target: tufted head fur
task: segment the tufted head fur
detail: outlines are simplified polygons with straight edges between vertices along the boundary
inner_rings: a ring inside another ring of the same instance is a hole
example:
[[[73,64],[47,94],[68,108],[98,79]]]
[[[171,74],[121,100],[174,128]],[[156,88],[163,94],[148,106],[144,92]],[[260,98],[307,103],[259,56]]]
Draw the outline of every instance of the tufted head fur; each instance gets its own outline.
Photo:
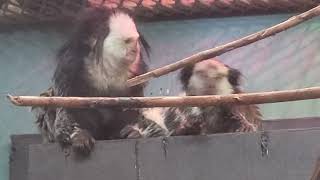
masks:
[[[124,89],[125,83],[128,78],[139,73],[138,66],[144,69],[146,65],[142,60],[141,50],[143,49],[148,52],[150,48],[137,29],[134,21],[128,13],[120,10],[110,10],[101,7],[97,8],[89,8],[80,16],[76,26],[76,30],[67,42],[58,53],[58,64],[54,76],[54,81],[55,85],[58,89],[58,94],[65,96],[76,95],[80,96],[84,94],[96,94],[105,95],[109,96],[111,94],[104,94],[104,92],[117,92],[121,89]]]
[[[180,76],[180,80],[187,95],[224,95],[228,94],[237,93],[240,83],[240,79],[241,75],[240,71],[239,71],[213,59],[209,59],[200,62],[193,65],[190,65],[181,70]]]

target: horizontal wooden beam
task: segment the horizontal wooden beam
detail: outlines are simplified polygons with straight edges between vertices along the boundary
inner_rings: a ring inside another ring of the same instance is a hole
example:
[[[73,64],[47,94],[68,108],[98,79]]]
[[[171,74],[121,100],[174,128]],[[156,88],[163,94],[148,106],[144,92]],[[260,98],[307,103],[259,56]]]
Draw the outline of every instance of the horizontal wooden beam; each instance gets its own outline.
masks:
[[[77,97],[49,97],[27,96],[14,96],[8,95],[9,100],[15,105],[20,106],[52,106],[56,107],[79,108],[111,107],[120,107],[135,108],[150,107],[193,106],[210,106],[220,104],[239,104],[237,105],[255,104],[274,103],[279,102],[294,101],[320,98],[320,87],[311,87],[313,88],[308,88],[292,90],[267,92],[225,95],[221,96],[217,95],[209,96],[194,96],[148,97]]]

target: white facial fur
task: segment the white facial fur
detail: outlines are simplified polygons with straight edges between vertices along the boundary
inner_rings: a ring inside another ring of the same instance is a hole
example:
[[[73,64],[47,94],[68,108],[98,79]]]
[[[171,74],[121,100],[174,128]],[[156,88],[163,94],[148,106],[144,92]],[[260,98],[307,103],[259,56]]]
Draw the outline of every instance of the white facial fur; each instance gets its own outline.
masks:
[[[125,82],[127,81],[129,72],[129,66],[138,58],[140,58],[140,47],[138,41],[139,35],[136,28],[135,24],[131,17],[121,12],[118,12],[110,16],[109,23],[109,33],[103,43],[103,50],[102,54],[103,58],[103,61],[98,63],[92,63],[93,54],[89,55],[85,62],[87,67],[88,77],[93,84],[96,89],[102,92],[108,92],[111,90],[115,91],[119,90],[123,90],[125,86]]]
[[[192,75],[189,81],[188,88],[188,94],[193,95],[224,95],[233,93],[233,88],[228,79],[228,68],[223,64],[217,61],[213,60],[207,60],[197,63],[194,68]]]
[[[165,122],[164,117],[165,117],[164,114],[167,108],[144,108],[142,112],[145,118],[149,119],[150,120],[151,120],[157,124],[162,128],[167,131],[168,131],[167,127],[166,126],[164,120]]]
[[[103,48],[103,53],[108,62],[112,66],[116,66],[129,65],[134,62],[139,50],[137,46],[139,46],[138,39],[139,39],[139,35],[134,22],[130,16],[124,13],[120,12],[116,12],[115,14],[112,14],[109,20],[109,28],[110,30],[108,35],[104,41]]]

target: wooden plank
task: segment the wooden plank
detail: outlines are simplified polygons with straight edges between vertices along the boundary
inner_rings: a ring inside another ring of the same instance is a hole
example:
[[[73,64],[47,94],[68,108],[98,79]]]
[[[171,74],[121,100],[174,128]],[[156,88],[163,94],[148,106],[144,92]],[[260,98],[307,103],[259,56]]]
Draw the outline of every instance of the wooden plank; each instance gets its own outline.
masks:
[[[28,159],[28,147],[30,144],[41,143],[41,138],[39,135],[33,134],[30,134],[26,135],[12,135],[11,138],[11,147],[10,162],[9,174],[10,180],[24,180],[27,175]]]
[[[86,175],[88,169],[94,169],[95,176],[102,177],[106,176],[116,178],[127,179],[134,175],[137,180],[141,175],[146,179],[159,179],[163,178],[163,171],[175,178],[181,178],[185,176],[196,178],[205,172],[210,172],[214,169],[215,174],[226,169],[233,169],[233,174],[227,174],[225,178],[232,178],[245,179],[249,176],[253,178],[260,179],[260,175],[270,176],[269,171],[275,171],[279,169],[285,169],[273,173],[282,177],[291,175],[304,179],[312,167],[318,152],[320,158],[319,146],[317,141],[320,128],[316,129],[302,129],[305,128],[311,128],[320,127],[320,118],[314,117],[309,118],[285,119],[264,121],[263,125],[265,130],[269,131],[270,148],[269,151],[271,157],[262,157],[260,143],[260,133],[250,134],[227,134],[213,135],[208,137],[198,136],[199,137],[156,138],[140,140],[114,141],[98,142],[92,158],[91,159],[82,161],[72,156],[66,158],[59,148],[55,144],[49,145],[41,145],[41,139],[38,134],[16,135],[11,136],[12,145],[10,159],[10,180],[25,180],[29,170],[29,175],[33,179],[39,177],[48,179],[53,178],[60,178],[61,175],[68,173],[64,178],[70,178],[74,177],[80,179]],[[241,175],[242,169],[237,169],[244,164],[247,168],[247,172]],[[127,172],[118,177],[118,170]],[[116,174],[104,172],[100,169],[116,172]],[[73,174],[75,170],[84,172],[77,175]],[[299,130],[289,130],[273,131],[280,129],[301,129]],[[55,175],[47,174],[47,169],[55,173]],[[173,173],[185,170],[183,174]],[[127,166],[122,165],[125,161],[122,159],[126,159]],[[114,167],[114,162],[119,163]],[[32,146],[29,152],[29,145]],[[194,156],[194,160],[189,158]],[[228,158],[231,154],[232,158]],[[130,169],[130,174],[127,170]],[[300,161],[304,163],[299,164]],[[276,179],[279,177],[272,177]]]
[[[310,179],[315,162],[319,154],[320,134],[320,129],[313,129],[311,130],[282,130],[269,132],[263,134],[267,139],[264,148],[261,148],[261,133],[239,134],[223,134],[207,136],[156,138],[133,140],[103,141],[98,142],[94,152],[90,158],[80,161],[74,156],[65,157],[56,145],[45,145],[37,144],[29,146],[29,179],[36,180],[66,179],[71,180],[84,180],[91,179],[98,180],[103,179],[140,180],[144,179],[153,180],[192,180],[233,179],[244,180],[251,179],[268,180],[272,179],[295,180]],[[266,148],[269,151],[263,155],[262,150],[265,152]]]
[[[311,175],[315,160],[319,154],[317,153],[320,131],[316,130],[309,131],[280,131],[269,133],[269,154],[266,156],[262,156],[260,145],[260,138],[259,134],[246,134],[238,135],[234,134],[224,135],[217,135],[209,137],[194,137],[170,139],[167,143],[166,156],[161,152],[161,142],[155,142],[150,140],[141,146],[141,162],[145,165],[141,167],[141,179],[149,179],[160,180],[164,179],[173,180],[194,180],[229,179],[246,180],[251,179],[268,180],[272,179],[293,180],[298,180],[309,179]]]
[[[31,180],[39,180],[37,179],[46,180],[80,180],[84,179],[86,180],[90,179],[95,180],[107,180],[105,179],[115,180],[136,179],[135,158],[135,141],[114,142],[110,142],[98,142],[92,155],[87,159],[78,158],[72,154],[69,156],[65,156],[64,152],[61,151],[57,144],[44,145],[40,144],[34,144],[29,146],[29,152],[28,179]]]

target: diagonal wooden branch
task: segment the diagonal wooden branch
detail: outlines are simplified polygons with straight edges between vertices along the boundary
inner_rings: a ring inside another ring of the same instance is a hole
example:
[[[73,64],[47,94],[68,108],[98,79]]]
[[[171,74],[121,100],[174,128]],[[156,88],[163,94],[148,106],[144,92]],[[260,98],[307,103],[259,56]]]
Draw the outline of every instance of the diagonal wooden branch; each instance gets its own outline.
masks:
[[[240,94],[236,94],[220,96],[189,96],[167,97],[117,97],[113,98],[103,97],[49,97],[27,96],[12,96],[8,95],[8,97],[12,103],[18,106],[52,106],[56,107],[79,108],[108,107],[114,106],[131,108],[152,107],[188,106],[207,106],[226,103],[231,104],[245,105],[246,104],[259,104],[303,100],[320,98],[320,87],[313,87],[311,88],[299,89],[293,90],[279,91],[255,93]]]
[[[319,156],[314,167],[314,169],[310,180],[319,180],[320,178],[320,158]]]
[[[299,15],[294,16],[283,22],[267,29],[265,29],[255,33],[234,41],[205,51],[200,52],[191,56],[176,62],[157,69],[151,71],[128,80],[127,84],[131,87],[145,82],[154,78],[156,78],[174,71],[184,67],[189,64],[193,64],[201,61],[207,59],[215,57],[227,52],[231,51],[237,48],[247,45],[276,34],[280,32],[284,31],[316,16],[320,15],[320,5],[316,7]]]

